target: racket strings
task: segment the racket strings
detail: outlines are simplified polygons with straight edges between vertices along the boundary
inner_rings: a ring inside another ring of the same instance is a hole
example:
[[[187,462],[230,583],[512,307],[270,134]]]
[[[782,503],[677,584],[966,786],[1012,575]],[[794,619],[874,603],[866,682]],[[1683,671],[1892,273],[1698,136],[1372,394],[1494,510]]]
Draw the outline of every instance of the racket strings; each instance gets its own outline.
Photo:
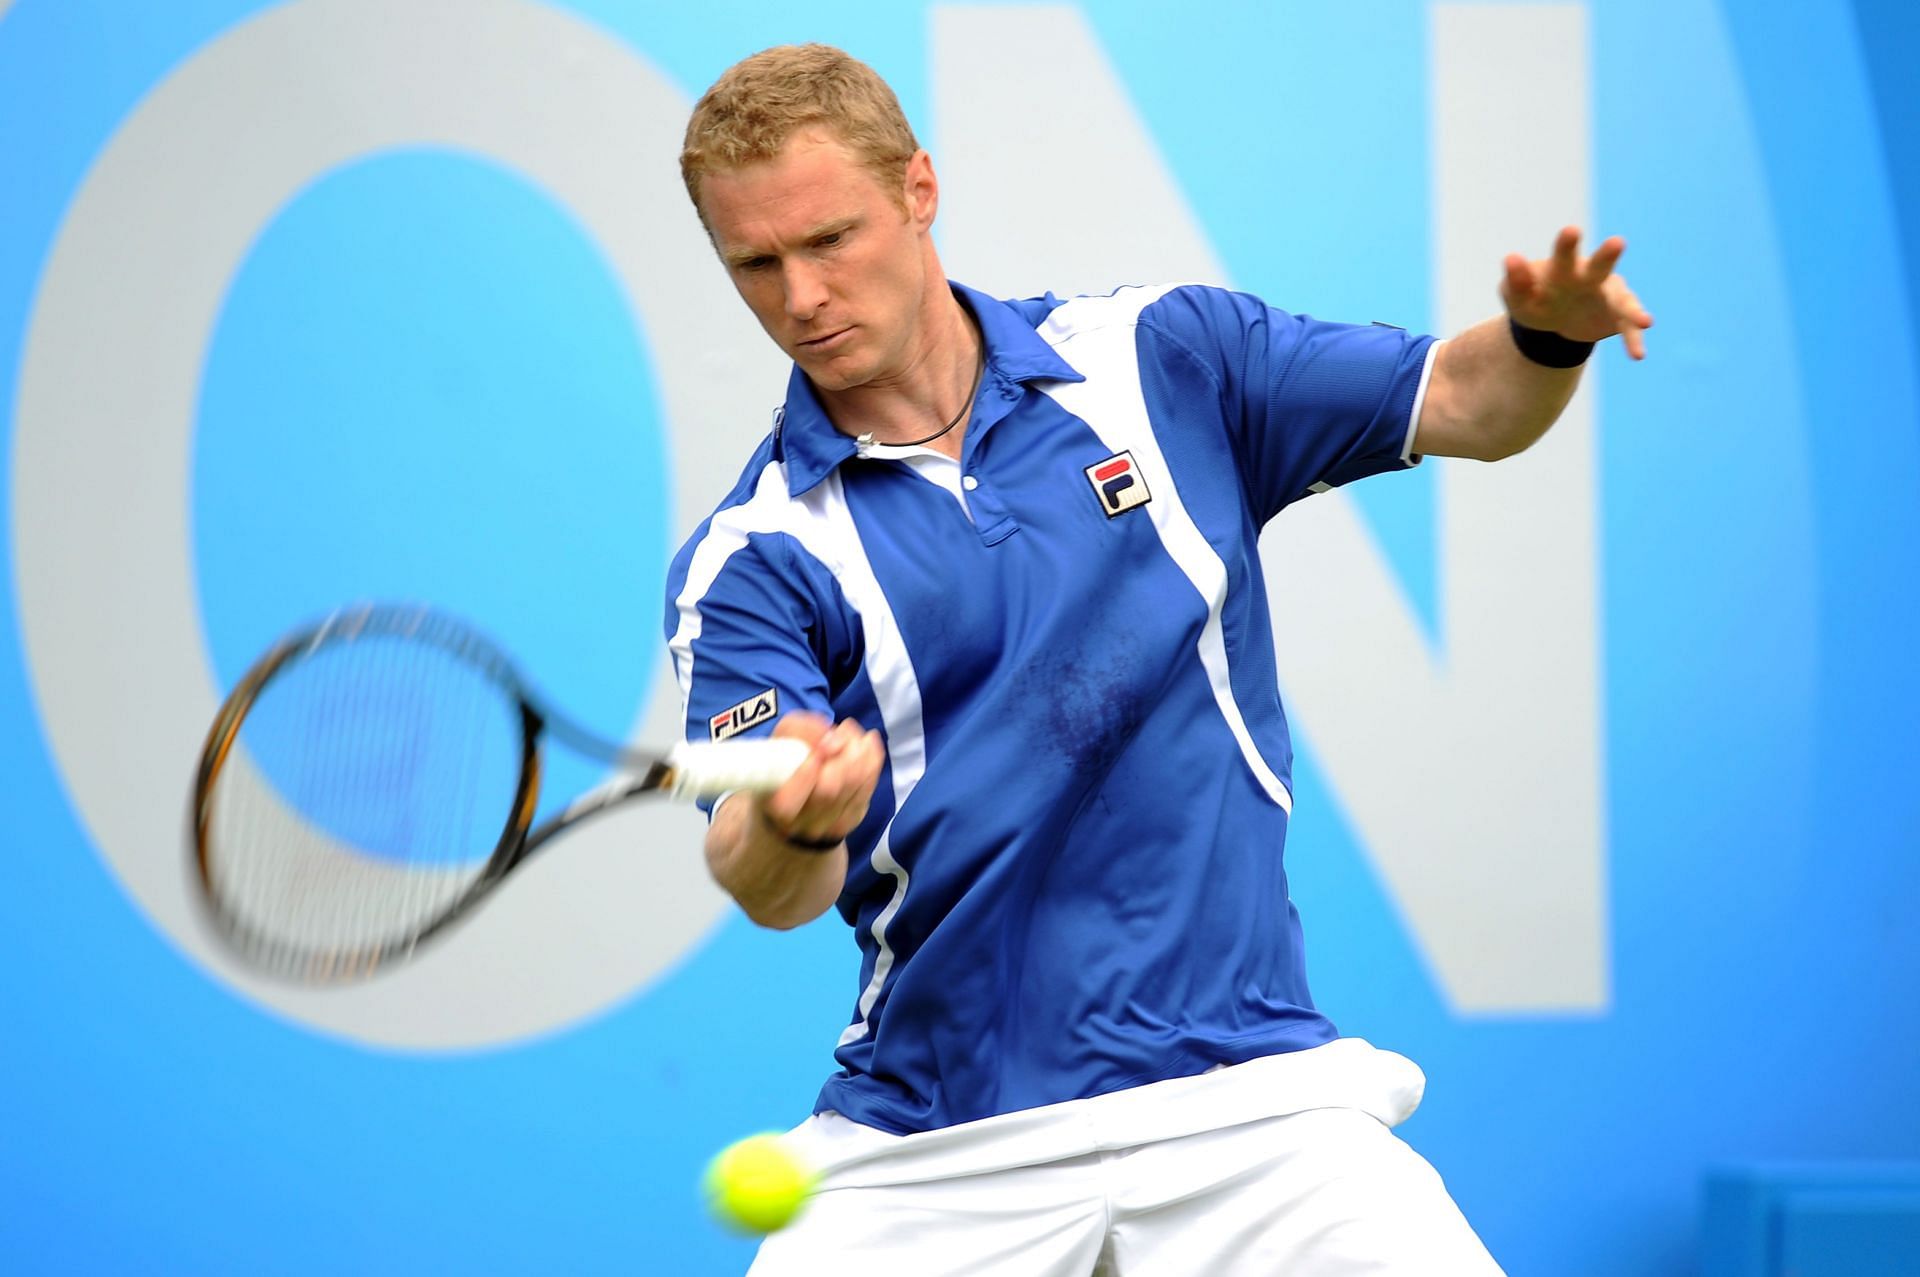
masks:
[[[481,880],[512,819],[525,748],[518,701],[486,670],[442,647],[393,635],[370,635],[325,645],[288,663],[259,691],[207,796],[206,867],[210,888],[232,932],[277,965],[339,966],[344,974],[409,946],[456,907]]]

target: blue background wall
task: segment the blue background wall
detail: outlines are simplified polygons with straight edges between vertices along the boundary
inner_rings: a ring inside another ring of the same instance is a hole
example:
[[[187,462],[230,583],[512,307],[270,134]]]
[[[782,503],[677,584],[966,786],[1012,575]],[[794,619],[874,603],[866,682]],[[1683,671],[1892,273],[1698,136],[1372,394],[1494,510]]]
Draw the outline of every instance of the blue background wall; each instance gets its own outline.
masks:
[[[1306,747],[1297,774],[1299,817],[1289,854],[1321,1002],[1344,1027],[1423,1063],[1430,1099],[1402,1132],[1437,1164],[1491,1247],[1515,1274],[1681,1274],[1697,1268],[1698,1185],[1705,1166],[1761,1158],[1920,1158],[1919,787],[1914,782],[1920,555],[1920,283],[1919,18],[1899,2],[1621,3],[1591,5],[1594,219],[1633,241],[1624,269],[1659,318],[1644,367],[1606,351],[1599,446],[1610,1002],[1588,1015],[1457,1015],[1441,995]],[[11,782],[0,939],[0,1266],[28,1271],[741,1271],[751,1249],[708,1224],[693,1192],[700,1165],[724,1141],[806,1113],[852,993],[852,947],[835,919],[778,937],[729,918],[633,996],[539,1034],[462,1050],[391,1050],[266,1011],[169,939],[97,850],[50,748],[13,576],[0,599],[0,759]],[[651,337],[578,224],[535,187],[480,156],[420,149],[370,156],[313,182],[264,229],[227,291],[200,378],[188,529],[212,677],[228,684],[267,634],[340,598],[403,594],[449,602],[501,634],[563,701],[616,730],[649,695],[659,566],[669,550],[670,437]],[[1210,6],[1205,22],[1104,2],[1084,6],[1119,77],[1234,277],[1294,310],[1423,325],[1430,305],[1421,198],[1380,215],[1393,233],[1329,262],[1289,253],[1350,213],[1312,194],[1323,173],[1273,174],[1249,159],[1271,129],[1360,146],[1362,191],[1422,164],[1425,4]],[[22,0],[0,11],[0,410],[9,441],[36,292],[75,193],[129,112],[188,58],[268,7],[251,0],[186,0],[161,6]],[[676,9],[586,0],[566,7],[694,95],[733,59],[767,43],[812,37],[846,45],[886,73],[929,136],[928,10],[873,2],[813,15],[744,0]],[[1432,608],[1431,496],[1414,483],[1367,504],[1410,595]],[[598,548],[611,542],[635,568],[610,591]],[[1287,51],[1284,100],[1264,77],[1267,45]],[[7,448],[8,546],[19,536],[14,449]],[[154,829],[154,856],[179,856],[175,829]]]

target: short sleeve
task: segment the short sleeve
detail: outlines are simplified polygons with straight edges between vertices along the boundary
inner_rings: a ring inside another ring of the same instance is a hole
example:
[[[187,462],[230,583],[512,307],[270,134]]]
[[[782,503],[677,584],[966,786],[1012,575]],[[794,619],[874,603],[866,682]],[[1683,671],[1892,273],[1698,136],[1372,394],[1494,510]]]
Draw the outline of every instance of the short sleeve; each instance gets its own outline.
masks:
[[[690,742],[767,736],[780,717],[799,709],[832,716],[829,681],[820,652],[822,624],[807,582],[785,566],[780,534],[751,534],[716,564],[701,559],[699,537],[675,562],[668,581],[666,632],[683,700],[685,736]]]
[[[1151,396],[1157,380],[1177,380],[1181,352],[1209,373],[1245,487],[1262,523],[1296,499],[1364,477],[1417,464],[1410,447],[1435,341],[1391,326],[1330,323],[1280,310],[1248,295],[1190,286],[1171,292],[1142,315],[1143,340],[1163,343],[1163,359],[1142,359],[1145,388]]]

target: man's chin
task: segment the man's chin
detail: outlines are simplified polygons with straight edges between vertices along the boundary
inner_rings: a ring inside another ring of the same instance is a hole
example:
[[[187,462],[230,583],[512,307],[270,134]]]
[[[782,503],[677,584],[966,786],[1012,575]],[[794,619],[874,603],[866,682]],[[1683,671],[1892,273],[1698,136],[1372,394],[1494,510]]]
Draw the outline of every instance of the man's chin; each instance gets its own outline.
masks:
[[[836,392],[853,388],[864,383],[869,375],[865,369],[846,357],[810,357],[802,352],[796,352],[795,361],[818,390]]]

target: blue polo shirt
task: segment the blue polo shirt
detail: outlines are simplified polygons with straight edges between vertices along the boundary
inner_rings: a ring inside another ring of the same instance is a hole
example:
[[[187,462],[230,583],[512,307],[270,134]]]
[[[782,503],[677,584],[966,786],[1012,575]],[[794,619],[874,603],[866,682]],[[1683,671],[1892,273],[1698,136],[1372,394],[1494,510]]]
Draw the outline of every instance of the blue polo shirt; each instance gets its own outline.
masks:
[[[853,929],[862,960],[846,1027],[816,1109],[906,1134],[1134,1086],[1328,1042],[1337,1031],[1313,1006],[1283,864],[1291,759],[1256,540],[1278,510],[1311,492],[1407,465],[1434,342],[1390,327],[1324,324],[1209,286],[1130,287],[1104,297],[1003,302],[955,285],[986,339],[986,367],[958,462],[926,450],[866,446],[834,429],[798,368],[777,424],[730,493],[677,556],[668,578],[667,630],[694,740],[762,734],[793,709],[858,720],[884,734],[888,762],[868,815],[853,835],[840,913]]]

